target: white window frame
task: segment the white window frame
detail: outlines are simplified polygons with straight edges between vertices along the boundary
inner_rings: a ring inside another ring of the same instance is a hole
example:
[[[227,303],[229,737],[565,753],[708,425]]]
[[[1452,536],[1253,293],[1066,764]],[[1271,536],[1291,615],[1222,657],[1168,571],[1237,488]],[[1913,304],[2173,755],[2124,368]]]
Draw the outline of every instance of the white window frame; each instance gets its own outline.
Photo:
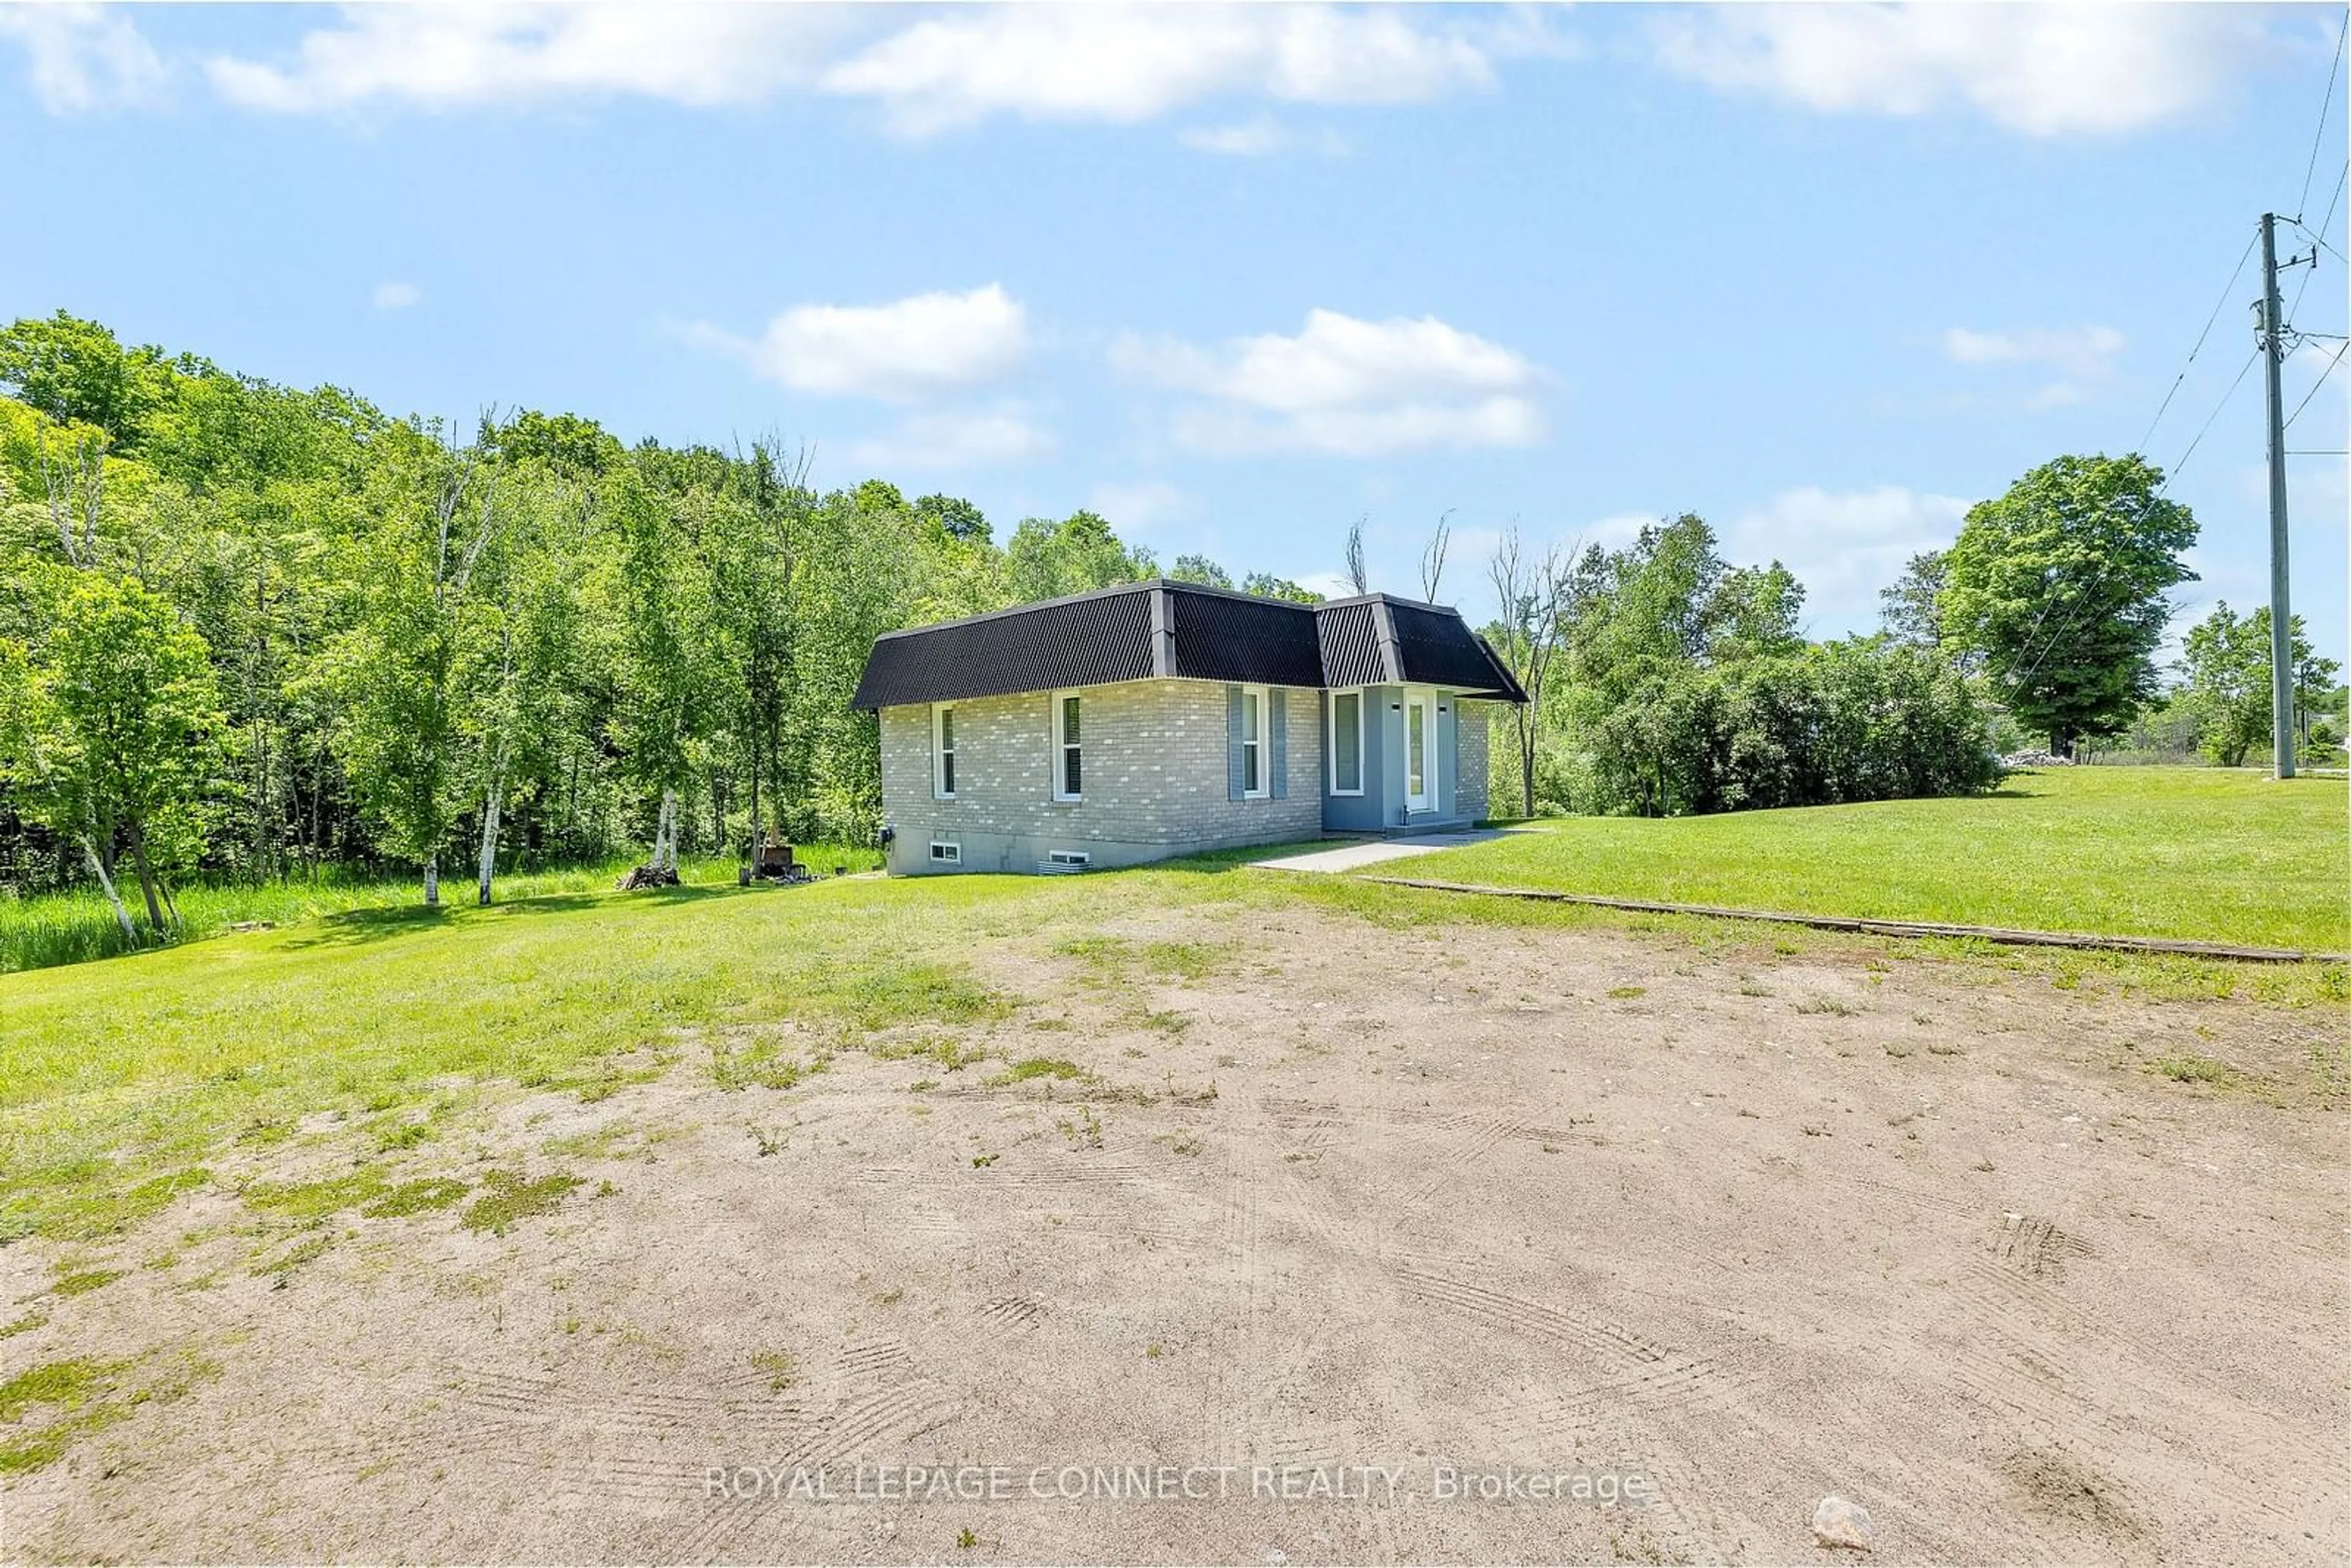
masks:
[[[1361,798],[1364,793],[1364,773],[1367,756],[1365,737],[1368,694],[1363,687],[1331,692],[1325,747],[1330,758],[1329,793],[1333,797]],[[1343,696],[1355,699],[1357,716],[1355,756],[1358,783],[1353,789],[1341,789],[1338,784],[1339,752],[1336,726],[1336,713],[1339,701]]]
[[[946,742],[952,727],[955,704],[932,704],[932,763],[934,800],[951,801],[956,798],[952,775],[952,764],[957,747]]]
[[[1268,686],[1245,685],[1242,688],[1243,713],[1242,732],[1244,800],[1266,800],[1270,798],[1271,747],[1270,743],[1270,702]],[[1252,749],[1256,752],[1257,779],[1255,789],[1247,786],[1249,758]],[[1249,717],[1253,704],[1257,720],[1257,735],[1255,740],[1249,739]]]
[[[930,843],[930,862],[936,864],[960,864],[960,841],[933,840]]]
[[[1050,695],[1050,732],[1051,736],[1050,769],[1051,799],[1058,803],[1078,803],[1082,801],[1085,743],[1083,739],[1083,693],[1079,691],[1057,691]],[[1081,791],[1074,793],[1067,792],[1063,787],[1067,778],[1067,755],[1072,745],[1064,737],[1066,703],[1071,700],[1080,701],[1081,736],[1075,746],[1080,757]]]

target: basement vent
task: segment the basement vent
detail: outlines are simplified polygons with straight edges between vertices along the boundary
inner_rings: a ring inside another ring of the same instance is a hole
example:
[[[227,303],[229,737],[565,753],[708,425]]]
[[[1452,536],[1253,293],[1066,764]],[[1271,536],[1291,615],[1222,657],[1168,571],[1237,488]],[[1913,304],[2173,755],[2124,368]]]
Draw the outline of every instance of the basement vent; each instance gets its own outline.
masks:
[[[933,841],[930,845],[930,858],[934,863],[960,864],[960,844],[956,842]]]
[[[1049,852],[1047,859],[1038,863],[1038,872],[1044,874],[1072,873],[1085,870],[1091,862],[1088,852],[1066,850],[1053,850]]]

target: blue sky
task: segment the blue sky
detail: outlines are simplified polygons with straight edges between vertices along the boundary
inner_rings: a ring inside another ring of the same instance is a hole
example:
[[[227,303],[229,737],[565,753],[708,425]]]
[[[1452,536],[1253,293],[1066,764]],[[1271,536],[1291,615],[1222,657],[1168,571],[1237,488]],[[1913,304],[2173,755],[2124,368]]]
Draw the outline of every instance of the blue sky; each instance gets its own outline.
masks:
[[[813,446],[820,483],[881,476],[977,500],[998,526],[1091,506],[1155,550],[1321,581],[1334,572],[1348,524],[1365,517],[1375,586],[1416,593],[1421,544],[1449,511],[1456,542],[1440,596],[1484,612],[1483,558],[1513,519],[1534,539],[1622,541],[1641,518],[1694,509],[1716,524],[1735,559],[1784,559],[1807,584],[1815,635],[1869,627],[1878,589],[1911,551],[1949,541],[1965,507],[2056,454],[2137,447],[2217,301],[2220,319],[2146,447],[2168,469],[2220,411],[2174,486],[2204,527],[2185,611],[2266,593],[2260,375],[2221,398],[2251,350],[2252,266],[2222,287],[2264,206],[2319,223],[2345,168],[2345,93],[2320,118],[2345,13],[2340,6],[1347,8],[956,7],[123,8],[0,5],[0,126],[17,242],[0,249],[0,315],[70,310],[281,382],[348,383],[395,413],[531,405],[592,415],[626,438],[725,441],[772,432]],[[2296,608],[2338,657],[2346,637],[2346,471],[2332,456],[2291,459]],[[2289,434],[2289,447],[2343,448],[2350,369],[2327,381]],[[2344,263],[2325,254],[2293,323],[2339,335],[2347,317]],[[2291,409],[2342,344],[2315,339],[2286,369]],[[2325,234],[2346,254],[2346,195]]]

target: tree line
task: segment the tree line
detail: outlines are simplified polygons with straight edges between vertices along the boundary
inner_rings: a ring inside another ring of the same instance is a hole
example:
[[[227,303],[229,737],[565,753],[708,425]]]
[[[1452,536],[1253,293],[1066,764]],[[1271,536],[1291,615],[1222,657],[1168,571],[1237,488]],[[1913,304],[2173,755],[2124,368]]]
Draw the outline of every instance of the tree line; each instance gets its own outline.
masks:
[[[1999,776],[1999,755],[2038,742],[2061,758],[2137,746],[2158,730],[2179,748],[2233,767],[2270,741],[2269,612],[2240,616],[2223,602],[2189,633],[2170,681],[2158,657],[2199,528],[2190,509],[2166,495],[2164,475],[2140,456],[2059,456],[1969,511],[1951,547],[1917,555],[1881,593],[1880,629],[1870,635],[1810,642],[1798,630],[1804,589],[1782,565],[1732,566],[1704,519],[1688,515],[1646,528],[1628,547],[1530,550],[1514,528],[1504,536],[1489,572],[1501,616],[1487,632],[1535,699],[1505,721],[1520,810],[1661,815],[1967,792]],[[2314,759],[2341,758],[2339,664],[2314,656],[2299,617],[2293,629],[2300,740]]]
[[[590,862],[640,847],[651,864],[674,869],[681,853],[737,852],[771,832],[804,841],[872,841],[880,810],[875,721],[849,705],[873,639],[883,631],[1152,576],[1157,563],[1092,513],[1022,520],[1000,545],[978,507],[950,495],[909,498],[883,480],[820,491],[804,455],[770,438],[738,447],[626,445],[588,419],[531,411],[485,413],[471,428],[388,414],[344,389],[298,390],[117,340],[104,326],[61,314],[0,331],[0,881],[28,891],[87,882],[105,891],[124,927],[173,925],[172,889],[193,875],[265,879],[349,865],[415,873],[431,903],[445,871],[463,864],[485,902],[501,867]],[[1249,589],[1309,598],[1296,584],[1259,574]],[[1186,559],[1178,570],[1222,578],[1208,562]]]
[[[62,312],[0,332],[0,879],[23,892],[85,883],[103,890],[129,937],[175,924],[172,890],[193,875],[259,880],[350,866],[416,874],[430,903],[446,868],[463,865],[485,903],[501,868],[593,862],[632,851],[673,872],[681,854],[739,852],[764,837],[870,842],[881,813],[875,720],[849,707],[864,661],[881,632],[1154,576],[1160,563],[1093,513],[1021,520],[1001,544],[977,506],[944,493],[910,498],[883,480],[820,491],[804,454],[771,438],[733,447],[625,444],[587,418],[533,411],[487,412],[469,427],[387,413],[342,388],[294,389],[140,345]],[[1531,546],[1510,528],[1486,569],[1497,612],[1483,630],[1533,700],[1496,715],[1495,809],[1662,815],[1970,791],[1993,781],[2001,744],[2038,736],[2061,753],[2130,737],[2160,717],[2223,762],[2267,741],[2267,619],[2220,609],[2188,638],[2187,682],[2168,691],[2154,660],[2197,526],[2143,459],[2066,456],[1972,509],[1950,549],[1918,556],[1885,592],[1877,633],[1813,642],[1801,630],[1804,589],[1782,565],[1735,566],[1702,517],[1662,519],[1621,549]],[[1166,575],[1312,602],[1298,583],[1184,555]],[[1422,598],[1438,598],[1451,535],[1442,520],[1420,561]],[[2299,642],[2296,682],[2314,704],[2338,671]],[[1347,580],[1370,588],[1359,524],[1344,549]]]

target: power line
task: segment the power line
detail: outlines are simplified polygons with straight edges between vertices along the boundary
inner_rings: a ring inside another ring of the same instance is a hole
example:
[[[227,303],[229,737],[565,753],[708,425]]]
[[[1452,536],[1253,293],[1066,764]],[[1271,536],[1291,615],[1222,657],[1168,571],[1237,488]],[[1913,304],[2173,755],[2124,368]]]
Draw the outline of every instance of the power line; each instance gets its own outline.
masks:
[[[2262,353],[2257,347],[2248,357],[2221,399],[2180,458],[2166,475],[2167,484],[2179,473],[2226,406]]]
[[[2066,616],[2040,643],[2039,650],[2023,674],[2013,678],[2020,684],[2034,674],[2068,632],[2103,578],[2105,567],[2095,567],[2068,604]],[[2179,473],[2233,397],[2255,361],[2260,358],[2261,351],[2257,347],[2249,356],[2179,461],[2164,473],[2155,488],[2155,494],[2161,494]],[[2032,645],[2055,602],[2053,599],[2045,603],[2032,628],[2026,635],[2027,647]],[[2232,289],[2236,278],[2233,274],[2230,284]],[[2198,349],[2201,349],[2203,339],[2199,335]],[[2210,331],[2211,323],[2208,321],[2206,331]],[[2241,257],[2238,268],[2241,272]],[[2228,296],[2224,291],[2223,303]],[[2190,362],[2195,356],[2191,351]],[[2171,399],[2166,398],[2167,406]]]
[[[2338,175],[2337,184],[2317,230],[2321,235],[2329,228],[2336,207],[2345,191],[2346,180],[2351,180],[2351,161],[2347,161],[2343,173]],[[2290,321],[2298,309],[2301,299],[2315,273],[2314,265],[2310,272],[2304,274],[2298,283],[2294,301],[2287,312],[2287,318]],[[2310,233],[2297,219],[2295,226]]]
[[[2296,224],[2306,210],[2308,193],[2332,101],[2336,76],[2340,73],[2346,39],[2351,39],[2351,12],[2346,12],[2344,26],[2338,33],[2337,49],[2330,68],[2326,92],[2314,136],[2314,141],[2306,168],[2304,183],[2296,209]]]
[[[2284,421],[2284,427],[2290,428],[2294,421],[2324,385],[2344,357],[2345,350],[2351,347],[2351,342],[2347,342],[2337,350],[2313,386],[2294,410]]]
[[[2304,226],[2297,220],[2293,220],[2293,225],[2316,245],[2336,256],[2337,260],[2345,260],[2343,254],[2324,235]]]
[[[2249,240],[2187,359],[2137,446],[2137,450],[2144,452],[2205,343],[2222,309],[2226,307],[2247,261],[2258,243],[2258,235]]]
[[[2351,42],[2351,12],[2346,12],[2329,73],[2295,216],[2287,222],[2340,261],[2345,257],[2325,235],[2351,173],[2351,162],[2347,162],[2316,230],[2310,229],[2303,221],[2346,45]],[[2066,613],[2044,639],[2038,635],[2054,604],[2053,596],[2043,608],[2026,639],[2028,648],[2038,641],[2038,651],[2014,681],[2020,685],[2032,678],[2065,636],[2093,597],[2105,569],[2098,565],[2068,601]],[[2259,238],[2258,233],[2241,254],[2179,372],[2166,393],[2137,447],[2143,453],[2178,394],[2227,303]],[[2176,464],[2161,476],[2155,489],[2159,494],[2179,475],[2233,397],[2262,352],[2258,346],[2248,357]],[[2325,383],[2351,345],[2346,341],[2285,423],[2290,425]],[[2310,273],[2301,280],[2294,300],[2296,310],[2316,267],[2314,250]],[[2283,329],[2283,321],[2271,321],[2267,329],[2275,335]]]

